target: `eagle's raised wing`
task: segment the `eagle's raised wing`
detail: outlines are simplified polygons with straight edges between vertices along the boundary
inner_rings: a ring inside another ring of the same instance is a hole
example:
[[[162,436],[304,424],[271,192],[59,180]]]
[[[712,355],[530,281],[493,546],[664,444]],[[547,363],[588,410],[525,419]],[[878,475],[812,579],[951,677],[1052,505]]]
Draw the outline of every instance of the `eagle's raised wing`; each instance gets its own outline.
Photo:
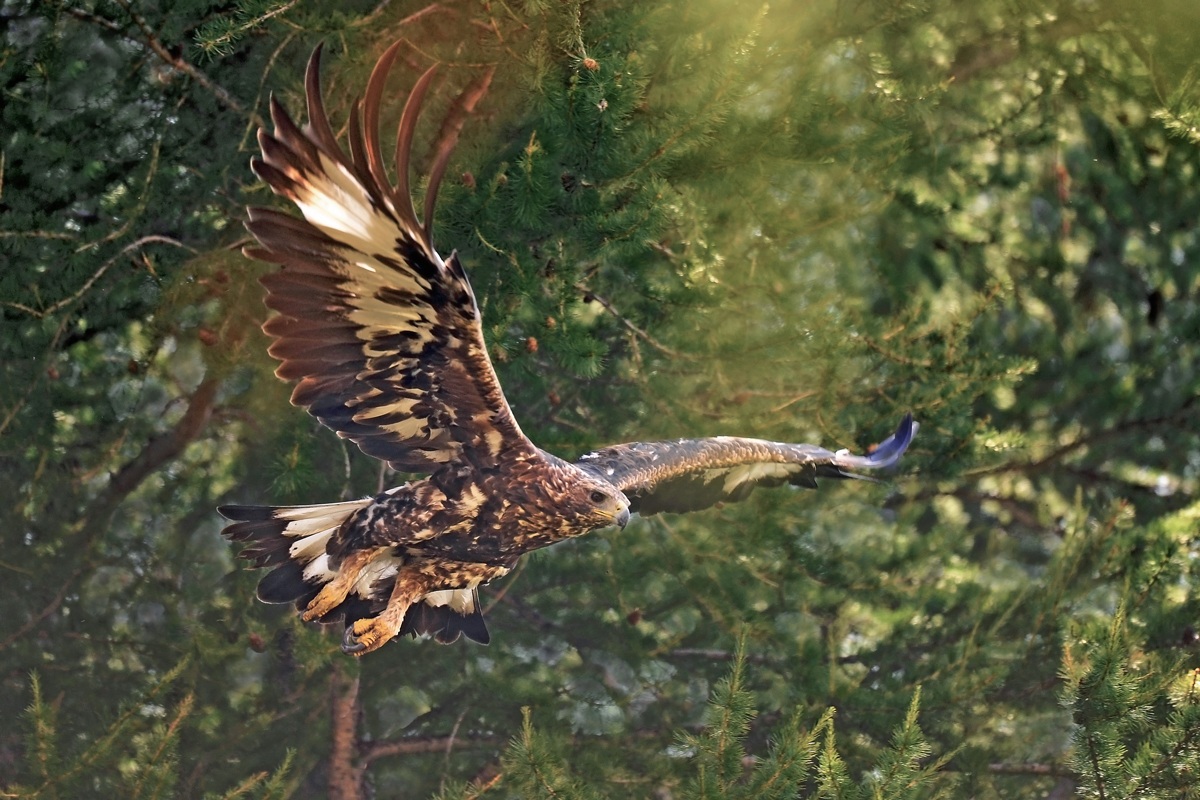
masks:
[[[814,445],[780,443],[754,439],[723,437],[623,444],[606,448],[581,456],[576,465],[612,483],[629,497],[631,511],[646,515],[662,512],[684,512],[707,508],[719,502],[742,500],[757,486],[778,486],[786,483],[815,489],[817,477],[860,478],[853,470],[882,468],[895,463],[909,446],[917,427],[908,413],[894,434],[878,445],[869,456],[854,456],[845,451],[832,452]]]
[[[427,472],[465,456],[476,465],[493,463],[499,454],[533,450],[512,415],[487,354],[473,292],[455,254],[443,260],[432,246],[430,220],[439,182],[453,142],[443,142],[431,171],[422,225],[411,199],[408,171],[414,130],[433,69],[420,78],[407,101],[399,124],[395,154],[396,186],[390,183],[383,162],[378,130],[384,84],[400,43],[381,56],[369,80],[365,97],[354,104],[349,125],[349,157],[339,146],[324,109],[319,84],[320,47],[314,52],[305,78],[309,123],[299,129],[273,97],[270,105],[275,132],[259,131],[262,158],[252,160],[252,168],[274,191],[295,203],[304,214],[304,221],[270,209],[252,208],[247,226],[262,246],[246,253],[284,267],[262,278],[268,307],[278,312],[263,328],[275,341],[268,351],[282,363],[275,374],[296,384],[291,400],[367,453],[401,470]]]

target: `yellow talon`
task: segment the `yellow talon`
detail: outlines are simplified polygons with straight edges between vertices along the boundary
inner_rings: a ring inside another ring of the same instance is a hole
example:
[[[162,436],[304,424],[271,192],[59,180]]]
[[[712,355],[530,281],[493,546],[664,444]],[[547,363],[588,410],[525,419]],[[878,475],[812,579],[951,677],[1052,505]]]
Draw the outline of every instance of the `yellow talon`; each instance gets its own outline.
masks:
[[[325,585],[315,598],[310,602],[302,614],[303,621],[307,622],[319,619],[332,611],[346,599],[348,592],[335,581]]]
[[[375,559],[389,552],[389,548],[383,547],[357,551],[349,555],[342,561],[334,578],[324,586],[317,595],[308,605],[302,614],[302,619],[307,622],[319,619],[331,612],[344,601],[364,570]]]
[[[397,635],[400,625],[392,623],[388,618],[387,611],[376,617],[359,619],[346,628],[343,638],[342,648],[345,653],[360,657],[381,647]]]

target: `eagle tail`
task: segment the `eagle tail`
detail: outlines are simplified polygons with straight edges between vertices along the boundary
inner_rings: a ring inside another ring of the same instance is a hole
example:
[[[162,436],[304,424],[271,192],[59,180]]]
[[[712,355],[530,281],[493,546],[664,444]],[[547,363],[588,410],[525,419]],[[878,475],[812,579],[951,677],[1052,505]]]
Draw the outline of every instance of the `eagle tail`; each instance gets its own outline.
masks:
[[[347,518],[372,502],[373,497],[360,500],[309,506],[260,506],[228,505],[218,508],[218,512],[231,522],[221,533],[231,541],[246,543],[239,557],[252,561],[252,568],[273,568],[259,582],[256,595],[261,602],[273,604],[293,603],[302,611],[336,574],[329,566],[326,545]],[[398,635],[431,635],[441,643],[452,643],[462,636],[486,645],[490,638],[475,589],[434,591],[410,609]],[[395,582],[395,568],[378,575],[371,583],[366,596],[353,592],[339,605],[319,620],[323,623],[343,622],[347,627],[359,619],[374,616],[384,608]]]

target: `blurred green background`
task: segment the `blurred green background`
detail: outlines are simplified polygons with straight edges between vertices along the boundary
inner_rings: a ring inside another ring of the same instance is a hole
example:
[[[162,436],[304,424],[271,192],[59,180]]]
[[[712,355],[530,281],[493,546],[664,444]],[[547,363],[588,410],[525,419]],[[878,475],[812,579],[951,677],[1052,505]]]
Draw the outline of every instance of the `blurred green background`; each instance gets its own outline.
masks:
[[[775,2],[304,2],[37,2],[0,3],[0,603],[0,796],[7,797],[914,797],[1200,797],[1198,616],[1200,260],[1200,7],[1188,1]],[[317,503],[370,494],[395,477],[292,407],[265,348],[260,265],[241,256],[245,204],[279,205],[247,168],[271,92],[301,117],[300,75],[312,47],[324,41],[326,105],[341,126],[376,57],[397,38],[405,42],[384,113],[393,126],[410,83],[431,63],[443,63],[418,141],[422,155],[457,92],[491,68],[495,76],[452,161],[434,225],[440,251],[458,250],[475,286],[493,359],[524,431],[564,458],[617,441],[727,434],[868,450],[910,409],[922,425],[914,447],[884,483],[756,492],[748,501],[692,515],[655,517],[541,551],[483,594],[494,638],[490,647],[401,641],[358,663],[339,654],[337,632],[303,626],[290,610],[254,603],[254,582],[219,535],[218,503]]]

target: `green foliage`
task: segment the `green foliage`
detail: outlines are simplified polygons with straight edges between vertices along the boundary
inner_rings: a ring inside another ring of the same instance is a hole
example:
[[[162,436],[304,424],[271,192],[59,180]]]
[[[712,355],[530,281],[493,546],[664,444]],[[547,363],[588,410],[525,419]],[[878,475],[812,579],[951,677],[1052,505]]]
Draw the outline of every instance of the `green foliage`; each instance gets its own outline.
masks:
[[[1074,720],[1072,765],[1081,777],[1086,796],[1112,798],[1189,798],[1197,796],[1196,776],[1200,766],[1200,669],[1186,669],[1177,656],[1147,649],[1144,642],[1130,641],[1135,629],[1124,603],[1110,620],[1097,620],[1067,632],[1062,672],[1064,704],[1071,710]]]
[[[29,786],[7,784],[4,796],[18,798],[63,798],[90,795],[122,797],[137,800],[179,796],[179,749],[183,727],[194,708],[194,695],[188,694],[171,701],[171,690],[188,666],[183,662],[149,686],[115,718],[102,734],[75,752],[62,753],[61,723],[56,705],[45,700],[38,675],[30,676],[32,699],[25,716],[30,735],[27,747],[28,774],[35,779]],[[273,774],[260,773],[246,777],[240,784],[219,796],[223,798],[247,797],[265,800],[286,797],[291,788],[286,778],[290,762],[290,754]]]
[[[23,796],[327,797],[338,767],[379,796],[896,797],[1194,796],[1197,770],[1197,492],[1200,487],[1200,284],[1197,8],[1194,2],[799,3],[665,2],[485,3],[121,3],[8,3],[0,36],[0,576],[0,720],[0,794]],[[312,503],[365,495],[399,480],[293,408],[266,352],[258,265],[242,257],[244,205],[276,203],[246,169],[269,92],[299,113],[302,66],[315,43],[325,41],[326,104],[340,126],[378,53],[397,38],[406,42],[384,113],[393,125],[409,83],[434,60],[444,64],[418,137],[417,187],[440,121],[461,86],[493,76],[446,175],[434,224],[440,250],[458,250],[477,290],[489,349],[523,429],[543,448],[568,456],[613,441],[731,433],[865,450],[911,409],[922,425],[913,450],[885,485],[823,486],[819,493],[768,492],[697,515],[658,517],[540,552],[483,597],[495,640],[489,648],[401,642],[354,665],[339,654],[336,637],[251,600],[257,576],[237,569],[212,508],[222,502]],[[355,740],[336,750],[330,706],[346,679]]]
[[[939,773],[953,757],[952,753],[930,760],[933,751],[916,722],[920,707],[920,690],[914,694],[903,722],[893,733],[891,747],[881,753],[875,766],[857,783],[850,779],[846,765],[838,755],[835,747],[832,722],[826,731],[825,746],[820,756],[818,770],[820,779],[819,796],[841,800],[856,800],[862,798],[927,798],[947,796],[952,782]]]
[[[897,798],[946,796],[944,790],[954,782],[942,771],[953,754],[931,759],[932,749],[919,728],[920,692],[915,693],[902,723],[894,730],[891,745],[880,753],[875,763],[859,783],[852,780],[837,748],[833,708],[827,709],[810,729],[805,730],[797,717],[780,727],[770,739],[761,758],[746,750],[755,712],[755,694],[746,687],[746,656],[743,639],[734,654],[731,672],[715,686],[699,733],[681,735],[678,742],[657,756],[662,761],[685,759],[692,777],[677,787],[664,783],[657,792],[690,800],[753,798]],[[624,795],[624,791],[597,792],[603,781],[585,782],[573,774],[568,760],[553,740],[538,732],[532,724],[530,709],[523,709],[522,733],[511,744],[502,760],[504,789],[512,798],[585,798]],[[463,786],[440,796],[446,800],[474,796],[475,787]]]

